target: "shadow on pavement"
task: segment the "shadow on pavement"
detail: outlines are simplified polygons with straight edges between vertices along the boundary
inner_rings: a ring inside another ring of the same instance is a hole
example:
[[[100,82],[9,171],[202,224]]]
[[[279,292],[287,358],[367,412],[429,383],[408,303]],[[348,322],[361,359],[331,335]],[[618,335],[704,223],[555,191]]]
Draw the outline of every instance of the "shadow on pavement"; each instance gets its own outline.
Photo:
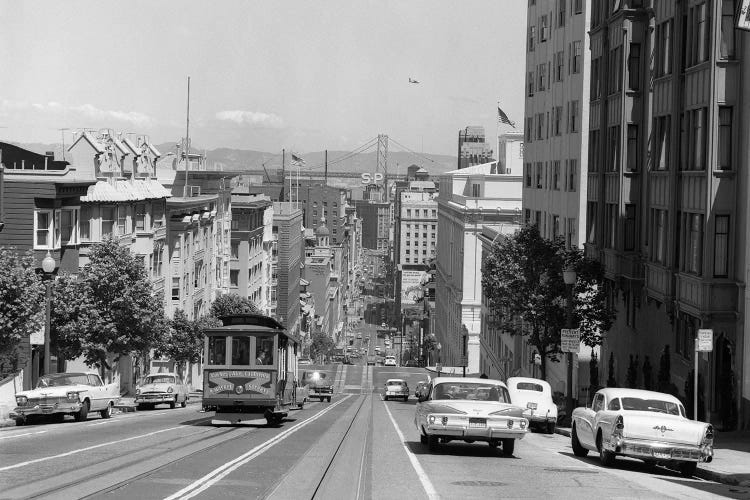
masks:
[[[436,455],[457,456],[490,457],[504,459],[519,459],[515,455],[509,456],[503,455],[501,446],[497,448],[491,448],[487,443],[481,442],[469,443],[454,441],[447,444],[441,444],[436,452],[431,452],[426,445],[416,441],[406,441],[405,443],[409,450],[416,455]]]
[[[750,487],[732,486],[723,484],[692,479],[685,479],[665,477],[664,481],[689,487],[701,491],[730,498],[741,499],[750,499]]]

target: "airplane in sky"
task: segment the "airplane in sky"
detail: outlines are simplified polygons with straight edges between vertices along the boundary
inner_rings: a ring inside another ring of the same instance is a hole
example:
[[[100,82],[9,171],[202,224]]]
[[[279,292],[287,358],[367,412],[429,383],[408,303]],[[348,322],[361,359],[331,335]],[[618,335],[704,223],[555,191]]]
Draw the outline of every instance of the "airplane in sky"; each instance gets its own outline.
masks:
[[[415,84],[419,84],[420,83],[419,81],[415,79],[409,78],[409,83]]]

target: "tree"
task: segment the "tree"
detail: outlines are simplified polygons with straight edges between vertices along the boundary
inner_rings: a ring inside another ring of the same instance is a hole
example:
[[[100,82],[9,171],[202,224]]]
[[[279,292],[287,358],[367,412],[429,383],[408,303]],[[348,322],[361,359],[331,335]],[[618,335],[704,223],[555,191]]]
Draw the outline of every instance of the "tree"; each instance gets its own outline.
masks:
[[[189,320],[184,310],[178,309],[170,321],[167,335],[158,341],[154,346],[156,351],[159,355],[164,356],[176,361],[178,367],[178,371],[181,375],[185,366],[189,362],[194,363],[200,361],[203,345],[203,330],[199,321],[195,321]]]
[[[607,304],[603,281],[603,269],[598,262],[588,259],[577,249],[566,250],[562,237],[550,240],[541,237],[536,226],[526,226],[512,235],[499,237],[483,261],[482,286],[490,308],[495,314],[495,327],[512,335],[525,335],[529,344],[535,347],[541,355],[542,378],[546,378],[546,360],[558,361],[560,352],[560,330],[566,327],[566,286],[562,277],[563,269],[573,267],[577,272],[577,280],[574,286],[574,303],[573,320],[580,330],[582,343],[592,347],[601,344],[603,333],[610,328],[615,313]]]
[[[665,346],[660,359],[660,364],[657,379],[657,391],[671,394],[677,396],[679,391],[674,383],[672,383],[671,376],[671,363],[670,348],[668,344]]]
[[[142,352],[150,348],[158,338],[166,334],[168,325],[164,316],[163,303],[155,293],[142,262],[125,247],[121,246],[111,238],[91,247],[89,256],[90,262],[82,268],[77,278],[66,276],[55,284],[52,310],[54,319],[53,338],[60,350],[70,357],[82,356],[87,364],[99,368],[103,376],[122,355]]]
[[[255,304],[248,298],[242,297],[235,293],[219,295],[211,305],[210,310],[210,315],[216,318],[236,314],[259,314],[260,312]]]
[[[313,359],[316,359],[319,355],[324,356],[328,356],[335,346],[334,342],[329,336],[324,333],[315,333],[312,337],[312,343],[310,347],[310,354]]]
[[[637,388],[638,368],[639,361],[637,355],[634,359],[632,353],[629,358],[629,363],[626,377],[627,383],[629,388]]]
[[[617,387],[617,383],[615,373],[615,363],[613,353],[610,354],[608,365],[608,372],[607,387]]]
[[[591,352],[591,360],[589,365],[590,391],[591,394],[595,393],[599,388],[599,378],[598,357],[596,353],[592,347]]]
[[[44,286],[35,271],[35,262],[32,250],[20,255],[14,248],[0,247],[0,376],[18,370],[18,354],[17,347],[23,339],[43,327],[44,315]]]

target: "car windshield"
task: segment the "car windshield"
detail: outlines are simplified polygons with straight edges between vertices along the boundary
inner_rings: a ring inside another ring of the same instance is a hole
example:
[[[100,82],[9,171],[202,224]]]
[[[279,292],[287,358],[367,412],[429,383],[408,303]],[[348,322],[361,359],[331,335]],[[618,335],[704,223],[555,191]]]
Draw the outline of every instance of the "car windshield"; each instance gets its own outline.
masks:
[[[161,375],[156,375],[152,376],[145,377],[144,384],[172,383],[176,382],[175,381],[173,376]]]
[[[660,413],[664,413],[672,415],[680,415],[681,413],[679,404],[669,401],[653,399],[645,399],[633,397],[625,397],[621,399],[623,410],[644,411]]]
[[[433,399],[451,399],[466,400],[489,401],[506,403],[510,403],[510,398],[506,389],[500,385],[477,383],[443,383],[436,386],[434,392],[435,394]]]
[[[37,388],[61,386],[74,385],[90,385],[86,374],[68,374],[64,375],[42,376],[37,383]]]

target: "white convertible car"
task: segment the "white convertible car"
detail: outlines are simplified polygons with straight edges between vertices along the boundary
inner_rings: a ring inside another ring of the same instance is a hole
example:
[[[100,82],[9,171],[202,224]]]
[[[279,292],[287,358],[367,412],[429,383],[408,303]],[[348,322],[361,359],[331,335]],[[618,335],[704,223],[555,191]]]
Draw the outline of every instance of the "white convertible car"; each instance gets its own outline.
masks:
[[[114,405],[119,401],[119,392],[118,383],[105,385],[97,373],[87,372],[85,373],[59,373],[42,376],[39,380],[35,389],[17,393],[15,397],[17,406],[10,414],[11,418],[15,419],[17,425],[23,425],[30,422],[37,417],[48,416],[58,421],[62,421],[65,415],[72,415],[76,421],[85,421],[90,411],[98,411],[102,418],[110,418]]]
[[[698,462],[711,462],[713,455],[714,430],[711,424],[687,419],[682,403],[672,395],[644,390],[617,388],[604,388],[595,393],[591,407],[580,407],[573,410],[571,439],[574,453],[578,456],[586,456],[590,450],[599,452],[601,462],[607,466],[612,465],[617,455],[640,459],[650,464],[662,464],[677,467],[684,476],[693,476]]]
[[[420,395],[416,409],[414,422],[420,434],[421,443],[428,445],[430,451],[435,451],[440,443],[447,443],[453,440],[460,440],[470,443],[477,441],[487,442],[493,448],[501,444],[504,456],[513,455],[515,440],[523,438],[528,431],[528,420],[522,416],[523,409],[512,404],[506,385],[499,380],[476,378],[446,377],[437,377],[432,380]]]
[[[551,435],[554,431],[558,416],[558,410],[557,405],[553,402],[551,387],[549,383],[541,379],[521,377],[509,377],[507,381],[508,390],[510,394],[512,403],[525,409],[523,416],[529,420],[531,426],[537,426]]]

